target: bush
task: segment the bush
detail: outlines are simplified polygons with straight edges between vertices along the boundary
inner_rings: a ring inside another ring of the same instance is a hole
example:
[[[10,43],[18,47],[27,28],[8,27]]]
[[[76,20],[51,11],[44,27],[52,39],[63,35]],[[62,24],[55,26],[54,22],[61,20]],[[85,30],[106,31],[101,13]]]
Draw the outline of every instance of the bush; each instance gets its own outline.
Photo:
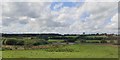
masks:
[[[21,41],[21,40],[17,42],[16,45],[24,45],[24,41]]]
[[[88,43],[99,43],[99,41],[94,41],[92,42],[85,42]]]
[[[4,39],[2,43],[3,45],[7,45],[6,44],[7,39]]]
[[[6,41],[6,45],[16,45],[17,44],[17,40],[13,39],[9,39]]]
[[[6,42],[3,42],[7,44],[5,45],[24,45],[24,41],[20,40],[12,39],[7,39]]]
[[[110,40],[110,43],[113,44],[116,42],[114,40]]]
[[[116,45],[120,45],[120,42],[117,40],[111,40],[110,43]]]
[[[7,50],[13,50],[10,48],[2,47],[2,51]]]
[[[79,41],[82,43],[86,43],[86,41],[84,40]]]
[[[75,42],[77,40],[71,39],[69,40],[67,41],[69,42]]]
[[[105,40],[101,40],[101,43],[107,43],[107,41]]]
[[[44,40],[40,40],[40,41],[33,43],[34,46],[43,45],[48,44],[48,42]]]
[[[41,43],[39,42],[37,42],[32,45],[36,46],[41,45]]]

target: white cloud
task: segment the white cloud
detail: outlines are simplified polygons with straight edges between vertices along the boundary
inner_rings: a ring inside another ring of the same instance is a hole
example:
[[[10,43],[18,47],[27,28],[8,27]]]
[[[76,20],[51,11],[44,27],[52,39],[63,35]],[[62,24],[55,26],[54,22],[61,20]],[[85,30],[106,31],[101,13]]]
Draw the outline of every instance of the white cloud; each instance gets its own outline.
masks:
[[[96,2],[89,3],[87,2],[82,5],[83,6],[67,7],[62,5],[64,4],[61,3],[57,5],[54,6],[55,9],[61,7],[59,6],[64,6],[59,10],[55,11],[50,8],[52,2],[40,2],[42,3],[34,2],[28,3],[24,2],[18,3],[16,2],[12,3],[8,2],[10,3],[3,3],[3,21],[3,32],[37,32],[41,33],[46,32],[50,32],[67,33],[79,33],[86,32],[90,33],[103,32],[111,32],[111,33],[115,32],[115,30],[114,28],[117,24],[117,19],[116,15],[118,6],[117,3],[118,2],[111,2],[107,3],[103,2],[100,3]],[[88,16],[82,20],[80,17],[85,13],[83,12],[89,12],[89,16]],[[109,18],[111,18],[111,22],[108,22]]]
[[[120,0],[84,0],[87,2],[119,2]]]
[[[58,3],[60,4],[56,4],[54,7],[54,11],[55,10],[59,8],[64,4],[62,3]]]
[[[116,13],[112,18],[110,23],[105,27],[108,29],[115,29],[113,30],[118,29],[118,13]]]

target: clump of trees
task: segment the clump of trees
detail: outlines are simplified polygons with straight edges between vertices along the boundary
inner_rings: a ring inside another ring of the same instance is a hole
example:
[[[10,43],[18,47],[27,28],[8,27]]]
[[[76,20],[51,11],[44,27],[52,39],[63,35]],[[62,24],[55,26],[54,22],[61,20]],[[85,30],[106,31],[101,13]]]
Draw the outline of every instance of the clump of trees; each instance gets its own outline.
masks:
[[[5,39],[3,42],[4,45],[24,45],[24,41],[22,40],[10,39]]]
[[[89,37],[84,35],[79,36],[80,39],[89,40],[104,40],[102,39],[108,40],[108,37],[102,37],[90,36]]]
[[[44,45],[49,43],[45,40],[40,40],[37,42],[33,43],[34,46],[43,45]]]
[[[31,40],[21,40],[17,39],[19,40],[15,39],[4,39],[2,43],[4,45],[21,45],[22,46],[23,45],[28,46],[32,46],[43,45],[48,44],[47,40],[42,39],[34,40],[35,39]]]

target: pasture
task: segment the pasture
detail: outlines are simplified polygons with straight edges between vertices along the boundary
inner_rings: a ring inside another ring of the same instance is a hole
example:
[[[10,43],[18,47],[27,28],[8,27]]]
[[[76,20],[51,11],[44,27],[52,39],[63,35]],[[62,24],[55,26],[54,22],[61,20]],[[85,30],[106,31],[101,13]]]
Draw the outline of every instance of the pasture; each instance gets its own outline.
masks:
[[[24,50],[8,50],[2,51],[3,53],[2,52],[3,56],[1,57],[6,58],[118,58],[118,47],[115,45],[111,45],[107,44],[109,45],[104,44],[106,45],[102,44],[76,44],[72,45],[68,45],[56,47],[54,48],[40,49]]]

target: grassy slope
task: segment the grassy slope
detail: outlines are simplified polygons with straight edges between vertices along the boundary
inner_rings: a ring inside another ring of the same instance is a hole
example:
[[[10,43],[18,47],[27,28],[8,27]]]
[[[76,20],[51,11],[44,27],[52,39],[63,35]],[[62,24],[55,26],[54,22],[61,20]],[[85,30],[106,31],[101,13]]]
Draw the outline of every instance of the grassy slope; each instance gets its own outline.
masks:
[[[44,50],[21,50],[7,51],[3,51],[3,58],[117,58],[118,54],[117,55],[118,51],[117,47],[107,46],[96,45],[90,44],[81,44],[83,45],[76,44],[78,45],[73,45],[57,48],[52,49],[54,50],[69,49],[75,50],[71,52],[60,52],[62,51],[58,52],[53,51],[51,52],[47,52],[51,49],[48,49],[48,51]]]
[[[48,42],[64,42],[64,40],[59,40],[52,39],[48,40]]]

